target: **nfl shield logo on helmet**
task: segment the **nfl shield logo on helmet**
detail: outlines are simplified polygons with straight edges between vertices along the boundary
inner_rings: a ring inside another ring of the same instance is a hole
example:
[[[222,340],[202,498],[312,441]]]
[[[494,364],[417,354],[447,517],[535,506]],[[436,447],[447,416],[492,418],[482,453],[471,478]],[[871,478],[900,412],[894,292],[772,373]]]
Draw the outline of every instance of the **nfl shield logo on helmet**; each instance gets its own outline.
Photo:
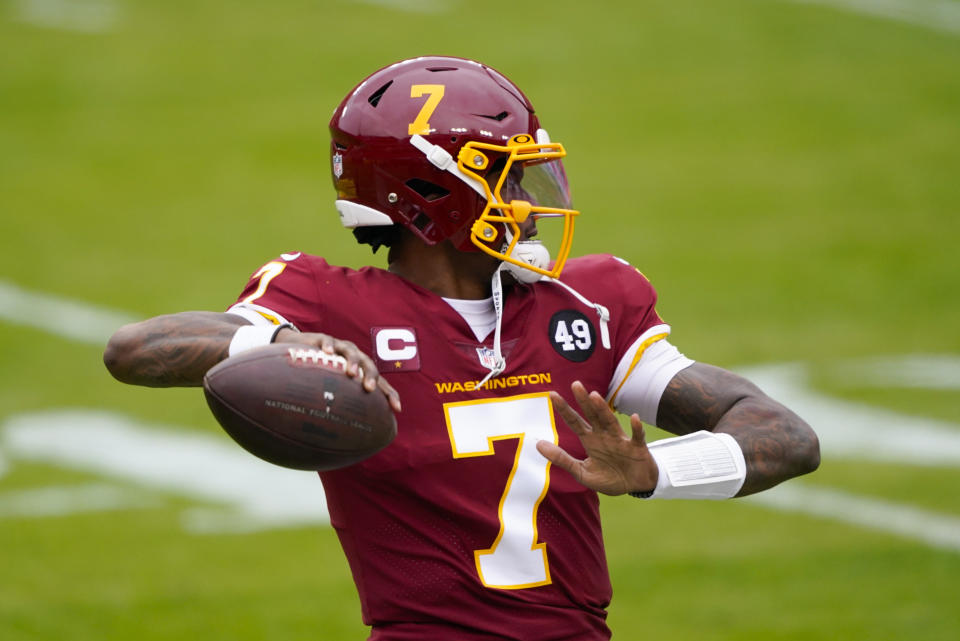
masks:
[[[338,152],[334,154],[332,161],[333,172],[336,178],[338,179],[342,176],[343,172],[343,158],[341,153]]]
[[[496,356],[494,350],[490,348],[482,346],[477,348],[476,349],[481,365],[488,369],[493,369],[496,365]]]

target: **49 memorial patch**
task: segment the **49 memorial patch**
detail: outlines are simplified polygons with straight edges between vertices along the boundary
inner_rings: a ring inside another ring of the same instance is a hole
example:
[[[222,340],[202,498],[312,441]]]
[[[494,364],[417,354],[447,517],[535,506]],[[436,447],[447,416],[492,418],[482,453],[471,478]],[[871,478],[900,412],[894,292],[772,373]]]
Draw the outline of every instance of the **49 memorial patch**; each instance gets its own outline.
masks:
[[[552,315],[548,329],[550,342],[556,352],[568,360],[575,362],[583,362],[591,356],[595,348],[596,342],[596,330],[586,315],[576,310],[562,310]]]

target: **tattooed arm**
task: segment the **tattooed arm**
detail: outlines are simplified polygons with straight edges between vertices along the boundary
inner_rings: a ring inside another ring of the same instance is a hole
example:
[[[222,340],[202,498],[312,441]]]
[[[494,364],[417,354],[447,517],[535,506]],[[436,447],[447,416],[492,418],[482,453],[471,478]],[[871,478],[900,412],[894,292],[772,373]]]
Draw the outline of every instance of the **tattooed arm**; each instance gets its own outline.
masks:
[[[734,437],[743,451],[747,466],[747,477],[737,496],[743,496],[764,490],[790,478],[811,472],[817,468],[820,460],[818,439],[812,429],[794,413],[762,392],[758,387],[742,377],[720,368],[701,363],[696,363],[679,372],[671,381],[661,398],[657,416],[657,426],[676,434],[684,434],[702,430],[727,433]]]
[[[153,387],[200,386],[207,370],[227,357],[230,342],[237,328],[250,323],[239,315],[210,312],[184,312],[175,314],[160,316],[120,328],[110,339],[104,353],[104,363],[112,375],[122,382]]]
[[[183,312],[154,318],[122,327],[110,338],[103,356],[105,365],[112,375],[122,382],[152,387],[201,386],[206,371],[228,356],[230,343],[238,328],[250,323],[239,315],[209,312]],[[368,392],[379,388],[396,412],[401,410],[398,393],[379,375],[373,360],[357,348],[355,344],[320,333],[304,333],[282,328],[275,338],[276,343],[294,343],[319,348],[325,351],[342,355],[347,361],[347,372],[354,378],[361,379]]]
[[[802,419],[745,379],[726,370],[701,363],[694,363],[674,376],[661,397],[657,415],[657,426],[679,435],[705,430],[726,433],[733,437],[742,450],[746,465],[746,479],[736,496],[743,496],[764,490],[790,478],[814,471],[819,465],[819,446],[816,434]],[[660,471],[646,444],[642,423],[635,413],[631,418],[632,436],[627,436],[604,397],[596,391],[588,392],[581,383],[575,382],[571,389],[583,415],[575,411],[559,394],[551,393],[551,399],[558,413],[579,438],[589,456],[580,461],[553,443],[539,441],[537,449],[555,465],[571,473],[578,481],[594,490],[611,495],[650,490],[656,486]]]

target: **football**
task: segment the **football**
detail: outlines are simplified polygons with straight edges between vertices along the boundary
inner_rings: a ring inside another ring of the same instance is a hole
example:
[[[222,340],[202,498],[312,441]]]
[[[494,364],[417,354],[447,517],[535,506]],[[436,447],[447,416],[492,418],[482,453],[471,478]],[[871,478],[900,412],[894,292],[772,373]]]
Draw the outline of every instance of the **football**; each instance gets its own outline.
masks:
[[[338,355],[327,354],[321,350],[287,343],[271,345],[247,351],[222,361],[207,372],[203,384],[206,400],[216,420],[237,443],[254,455],[273,464],[293,469],[323,471],[344,467],[368,458],[388,445],[396,435],[396,419],[384,395],[378,389],[368,393],[360,383],[346,375],[346,360]]]

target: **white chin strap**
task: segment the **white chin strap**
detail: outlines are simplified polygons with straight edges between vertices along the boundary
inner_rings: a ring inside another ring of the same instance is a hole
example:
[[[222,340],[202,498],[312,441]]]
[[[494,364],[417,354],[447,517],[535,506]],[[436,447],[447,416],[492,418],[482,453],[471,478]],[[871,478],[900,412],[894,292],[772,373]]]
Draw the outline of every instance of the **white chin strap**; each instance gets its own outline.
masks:
[[[611,349],[609,330],[608,325],[610,318],[609,310],[604,306],[598,303],[594,303],[586,298],[571,286],[559,280],[544,276],[543,280],[554,283],[564,288],[584,304],[594,309],[598,315],[600,323],[601,344],[606,349]]]
[[[549,251],[540,241],[532,240],[518,242],[512,253],[511,257],[540,269],[546,269],[550,261]],[[514,277],[519,283],[532,283],[540,280],[544,276],[534,271],[512,263],[503,263],[504,269]]]
[[[491,287],[496,319],[494,338],[494,363],[491,367],[487,375],[478,383],[477,388],[482,387],[486,382],[502,373],[506,368],[506,363],[501,350],[501,337],[503,310],[503,289],[501,275],[502,272],[508,264],[503,262],[494,273],[492,277]]]
[[[412,145],[424,154],[429,162],[437,168],[450,173],[463,182],[483,198],[486,199],[486,192],[481,185],[458,169],[457,162],[450,153],[438,145],[434,145],[418,134],[411,136],[409,141]]]
[[[526,268],[510,263],[505,263],[501,266],[521,283],[532,283],[541,280],[552,282],[566,289],[580,301],[584,304],[595,309],[599,317],[601,334],[601,340],[603,347],[607,349],[611,348],[608,325],[610,317],[609,310],[604,306],[589,300],[572,287],[561,281],[545,276]],[[532,240],[518,242],[511,256],[537,268],[544,269],[549,265],[550,259],[549,251],[540,241]],[[508,228],[507,233],[507,243],[510,238],[510,232]]]
[[[492,276],[491,288],[496,320],[494,336],[494,362],[486,376],[476,386],[481,388],[487,381],[502,374],[506,368],[506,363],[501,350],[501,337],[504,299],[502,277],[504,271],[509,273],[521,283],[532,283],[541,280],[554,283],[564,288],[586,306],[593,307],[599,316],[601,343],[605,349],[611,349],[610,335],[608,325],[610,318],[609,310],[605,306],[590,301],[569,285],[559,280],[544,276],[523,267],[503,261]],[[549,251],[538,241],[519,241],[513,252],[512,256],[537,267],[544,268],[549,264]]]

